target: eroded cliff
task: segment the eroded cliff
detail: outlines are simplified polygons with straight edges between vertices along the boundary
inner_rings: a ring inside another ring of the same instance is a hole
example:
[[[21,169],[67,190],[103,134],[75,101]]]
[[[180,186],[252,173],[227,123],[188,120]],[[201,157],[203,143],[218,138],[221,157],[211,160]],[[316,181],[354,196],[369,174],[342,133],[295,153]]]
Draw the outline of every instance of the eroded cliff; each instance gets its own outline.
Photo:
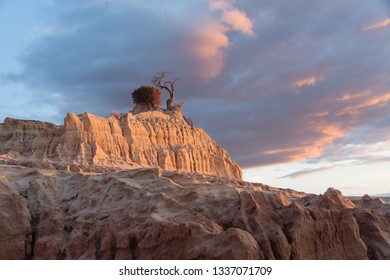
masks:
[[[118,168],[126,169],[138,167],[160,167],[166,170],[174,170],[223,176],[229,178],[242,179],[242,174],[240,168],[229,156],[225,149],[221,147],[200,128],[190,126],[179,111],[147,111],[136,113],[129,112],[118,118],[113,116],[105,118],[88,113],[79,115],[68,113],[62,126],[42,122],[19,120],[7,118],[0,126],[0,155],[3,161],[9,163],[16,162],[23,165],[57,169],[66,169],[74,171],[95,172],[102,172],[111,171]]]

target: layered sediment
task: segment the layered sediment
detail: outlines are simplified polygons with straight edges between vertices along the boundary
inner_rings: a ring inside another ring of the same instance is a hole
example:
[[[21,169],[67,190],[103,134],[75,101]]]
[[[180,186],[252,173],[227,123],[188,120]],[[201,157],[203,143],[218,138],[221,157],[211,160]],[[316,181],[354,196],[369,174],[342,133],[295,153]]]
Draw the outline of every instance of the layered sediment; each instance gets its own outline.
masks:
[[[148,111],[134,114],[130,112],[119,117],[110,116],[106,118],[87,113],[77,115],[72,113],[68,113],[62,126],[36,121],[19,120],[8,118],[0,126],[0,156],[4,162],[10,163],[14,160],[19,164],[24,161],[24,165],[60,169],[84,172],[106,172],[118,168],[126,169],[138,167],[159,167],[165,170],[173,170],[221,176],[238,179],[242,178],[241,169],[229,156],[225,149],[220,146],[201,129],[189,124],[180,112],[164,111]]]

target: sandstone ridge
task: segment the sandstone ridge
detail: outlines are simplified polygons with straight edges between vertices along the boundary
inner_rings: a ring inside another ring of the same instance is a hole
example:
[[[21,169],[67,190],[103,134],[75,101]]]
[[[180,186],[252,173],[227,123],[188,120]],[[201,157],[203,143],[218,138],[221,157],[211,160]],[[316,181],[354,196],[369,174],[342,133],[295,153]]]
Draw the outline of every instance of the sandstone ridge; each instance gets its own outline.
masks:
[[[202,130],[189,124],[179,111],[158,110],[154,111],[143,111],[136,107],[134,111],[121,115],[120,117],[110,116],[106,118],[87,113],[77,115],[72,113],[68,113],[62,126],[36,121],[19,120],[8,118],[0,126],[0,159],[5,163],[10,163],[32,167],[70,170],[76,172],[107,172],[119,169],[130,169],[140,167],[159,167],[165,170],[173,170],[221,176],[234,179],[242,179],[241,168],[229,157],[228,153]]]

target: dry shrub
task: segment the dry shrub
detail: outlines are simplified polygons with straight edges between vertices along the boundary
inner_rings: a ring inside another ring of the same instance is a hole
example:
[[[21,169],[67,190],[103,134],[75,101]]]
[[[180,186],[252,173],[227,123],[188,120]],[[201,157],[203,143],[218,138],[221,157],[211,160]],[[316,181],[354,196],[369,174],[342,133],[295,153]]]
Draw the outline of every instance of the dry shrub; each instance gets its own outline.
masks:
[[[132,94],[133,101],[135,104],[139,104],[148,105],[152,108],[160,108],[162,103],[161,96],[161,90],[153,87],[151,86],[141,86],[141,87],[133,91]]]

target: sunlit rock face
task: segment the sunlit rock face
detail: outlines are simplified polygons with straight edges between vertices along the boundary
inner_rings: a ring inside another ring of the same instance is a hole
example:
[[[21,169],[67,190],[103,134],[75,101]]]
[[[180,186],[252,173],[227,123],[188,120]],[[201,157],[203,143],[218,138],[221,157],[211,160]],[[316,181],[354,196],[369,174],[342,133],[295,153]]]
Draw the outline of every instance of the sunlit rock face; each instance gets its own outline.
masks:
[[[7,119],[0,126],[0,259],[390,259],[390,205],[381,200],[368,197],[353,201],[343,196],[340,191],[330,188],[321,196],[241,181],[241,169],[230,158],[226,151],[213,141],[202,129],[194,127],[177,111],[153,111],[137,108],[132,112],[105,118],[86,113],[79,115],[68,113],[63,126],[42,122]]]
[[[68,113],[62,126],[42,122],[18,120],[7,118],[4,123],[0,125],[0,154],[4,160],[20,162],[24,162],[25,165],[76,171],[106,172],[117,168],[128,169],[142,166],[147,167],[159,167],[165,170],[174,170],[222,176],[229,178],[242,179],[241,168],[229,157],[227,152],[212,139],[200,128],[195,127],[189,124],[179,111],[156,110],[158,111],[142,111],[138,113],[129,112],[118,117],[111,116],[106,118],[87,113],[77,115],[72,113]]]

